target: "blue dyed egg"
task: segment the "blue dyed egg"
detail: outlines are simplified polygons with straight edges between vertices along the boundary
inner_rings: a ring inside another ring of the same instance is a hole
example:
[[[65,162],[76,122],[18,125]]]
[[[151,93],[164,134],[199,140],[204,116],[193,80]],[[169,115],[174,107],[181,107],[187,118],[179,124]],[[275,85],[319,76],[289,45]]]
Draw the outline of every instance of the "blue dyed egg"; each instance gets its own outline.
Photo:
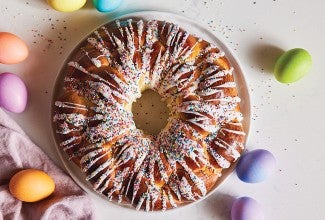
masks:
[[[98,11],[103,12],[110,12],[116,9],[121,5],[122,1],[123,0],[93,0],[94,5]]]
[[[263,220],[265,219],[263,210],[261,205],[255,200],[249,197],[243,197],[236,199],[233,204],[231,210],[231,219],[234,220]]]
[[[268,178],[274,171],[276,167],[276,161],[272,153],[266,150],[262,149],[258,149],[247,153],[242,157],[237,166],[236,171],[239,178],[241,180],[248,183],[256,183],[261,182]]]

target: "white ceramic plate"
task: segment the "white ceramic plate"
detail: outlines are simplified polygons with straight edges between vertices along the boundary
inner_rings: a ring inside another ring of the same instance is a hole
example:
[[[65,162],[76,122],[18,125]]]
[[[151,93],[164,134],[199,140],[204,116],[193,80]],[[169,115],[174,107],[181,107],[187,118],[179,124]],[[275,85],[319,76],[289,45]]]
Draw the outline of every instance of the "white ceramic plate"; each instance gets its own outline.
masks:
[[[196,23],[196,22],[185,17],[167,12],[149,11],[141,11],[132,13],[117,17],[107,21],[108,23],[116,19],[121,19],[134,18],[148,20],[152,19],[163,20],[177,24],[190,33],[198,36],[209,42],[213,43],[220,49],[225,52],[226,57],[234,68],[234,76],[241,101],[240,105],[244,118],[243,124],[246,135],[246,143],[248,138],[250,123],[250,103],[249,94],[245,78],[244,73],[236,56],[228,46],[217,36],[201,24]],[[95,192],[92,188],[91,184],[85,180],[85,176],[75,164],[68,160],[66,153],[57,146],[58,153],[66,169],[75,181],[81,187],[88,193],[96,195],[103,199],[103,202],[107,202],[107,198]],[[206,198],[214,192],[218,187],[233,170],[236,164],[233,164],[229,169],[223,171],[223,175],[217,182],[212,190],[203,198],[194,202],[183,204],[186,205],[194,204]],[[56,86],[55,86],[53,94],[53,101],[57,97],[58,91],[61,88],[63,75],[61,72],[57,78]],[[118,204],[130,208],[133,206]],[[66,61],[65,63],[62,69],[66,67]]]

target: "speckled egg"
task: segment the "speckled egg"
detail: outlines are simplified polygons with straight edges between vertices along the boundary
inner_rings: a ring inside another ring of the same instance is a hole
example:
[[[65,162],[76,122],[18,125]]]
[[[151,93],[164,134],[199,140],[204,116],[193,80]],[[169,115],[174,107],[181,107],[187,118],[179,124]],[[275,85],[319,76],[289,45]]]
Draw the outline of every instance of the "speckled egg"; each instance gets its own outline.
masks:
[[[231,210],[231,219],[234,220],[263,220],[265,219],[262,207],[257,201],[249,197],[242,197],[237,199],[236,199],[233,204]]]
[[[98,11],[103,12],[110,12],[116,9],[122,4],[122,0],[93,0],[94,5]]]
[[[11,179],[9,183],[9,189],[11,194],[16,198],[22,201],[29,202],[36,202],[41,200],[47,197],[52,194],[55,188],[55,184],[53,179],[46,173],[40,170],[32,169],[28,169],[17,172]]]
[[[278,81],[284,83],[291,83],[297,81],[303,77],[310,71],[312,64],[312,58],[308,51],[304,49],[300,48],[296,48],[288,51],[281,55],[275,64],[274,73],[275,76]]]
[[[27,89],[25,84],[21,79],[21,78],[14,74],[6,72],[7,73],[4,73],[0,74],[0,106],[8,111],[16,113],[20,113],[24,111],[26,107],[27,103],[27,95],[28,97]]]
[[[28,50],[27,46],[23,40],[17,36],[11,33],[5,32],[0,32],[0,63],[5,64],[15,64],[21,62],[27,58],[28,54]]]
[[[61,12],[72,12],[78,10],[83,7],[86,3],[86,0],[47,0],[48,4],[54,9]]]
[[[240,179],[245,182],[250,183],[256,183],[261,182],[268,178],[274,171],[276,167],[276,162],[275,158],[272,153],[266,150],[262,149],[258,149],[247,153],[243,155],[238,164],[236,168],[236,171],[239,178]]]

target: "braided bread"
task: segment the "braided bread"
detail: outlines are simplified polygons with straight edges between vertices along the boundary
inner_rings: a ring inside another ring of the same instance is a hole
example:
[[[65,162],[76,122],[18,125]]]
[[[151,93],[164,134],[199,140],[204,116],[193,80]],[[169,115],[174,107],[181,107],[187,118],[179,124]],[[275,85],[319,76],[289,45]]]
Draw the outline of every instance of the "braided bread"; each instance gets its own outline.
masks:
[[[104,25],[87,37],[72,54],[64,71],[64,83],[61,94],[56,97],[53,107],[53,121],[58,144],[75,164],[86,174],[86,179],[92,184],[95,191],[114,201],[125,204],[132,204],[136,209],[151,210],[164,210],[177,207],[202,198],[212,189],[224,170],[230,167],[239,157],[244,148],[245,137],[239,105],[240,101],[232,73],[233,69],[222,51],[208,42],[188,33],[175,24],[154,20],[145,21],[128,19]],[[157,135],[147,135],[135,126],[130,105],[147,89],[155,90],[167,104],[170,114],[166,127]]]

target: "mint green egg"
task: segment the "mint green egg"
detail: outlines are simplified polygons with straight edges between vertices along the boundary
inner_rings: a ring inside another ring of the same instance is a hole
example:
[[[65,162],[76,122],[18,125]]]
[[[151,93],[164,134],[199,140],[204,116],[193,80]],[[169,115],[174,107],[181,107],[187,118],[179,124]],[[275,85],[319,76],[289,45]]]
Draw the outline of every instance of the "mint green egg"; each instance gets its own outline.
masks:
[[[282,83],[291,83],[297,81],[303,77],[310,71],[312,64],[312,60],[311,55],[305,50],[300,48],[296,48],[288,51],[281,55],[276,62],[274,70],[274,74],[277,80]]]

